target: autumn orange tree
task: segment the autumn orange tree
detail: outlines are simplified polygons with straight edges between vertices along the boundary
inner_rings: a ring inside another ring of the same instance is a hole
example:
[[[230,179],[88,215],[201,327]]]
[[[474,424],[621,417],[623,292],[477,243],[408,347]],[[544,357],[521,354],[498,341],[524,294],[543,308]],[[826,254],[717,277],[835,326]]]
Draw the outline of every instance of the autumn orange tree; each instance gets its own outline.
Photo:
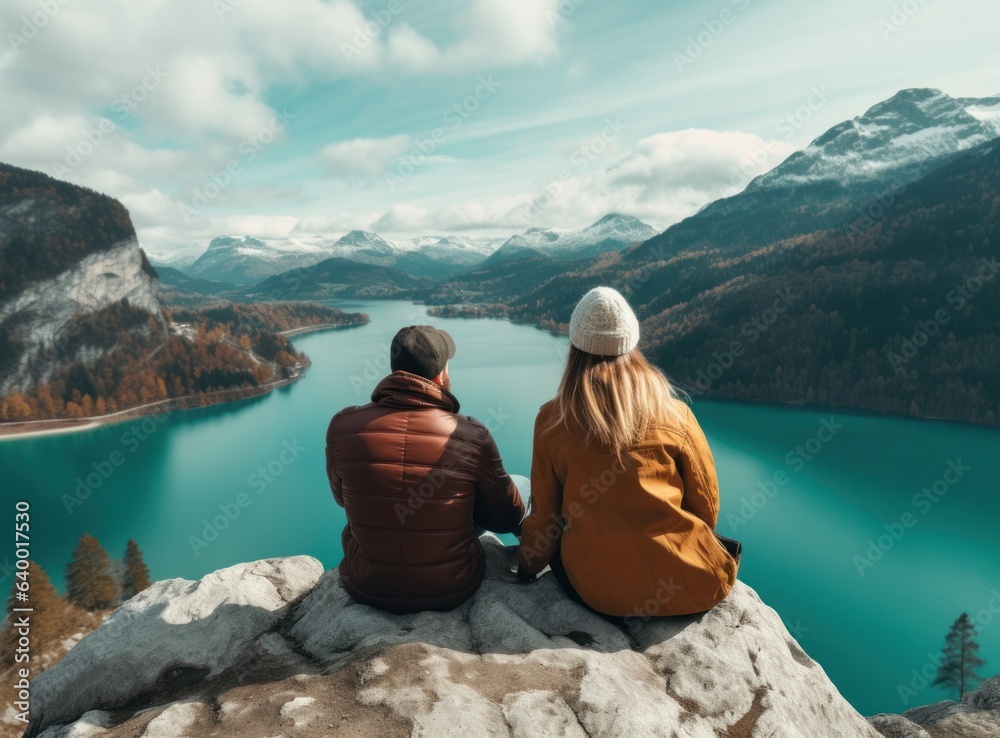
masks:
[[[65,599],[60,596],[52,584],[43,568],[33,561],[29,561],[25,579],[19,579],[16,575],[7,604],[7,623],[0,633],[0,659],[5,667],[13,664],[19,635],[14,625],[13,608],[31,608],[30,619],[30,646],[33,652],[38,653],[63,635],[70,620],[70,609]],[[24,601],[17,599],[19,581],[26,581],[30,584],[27,590],[28,599]]]

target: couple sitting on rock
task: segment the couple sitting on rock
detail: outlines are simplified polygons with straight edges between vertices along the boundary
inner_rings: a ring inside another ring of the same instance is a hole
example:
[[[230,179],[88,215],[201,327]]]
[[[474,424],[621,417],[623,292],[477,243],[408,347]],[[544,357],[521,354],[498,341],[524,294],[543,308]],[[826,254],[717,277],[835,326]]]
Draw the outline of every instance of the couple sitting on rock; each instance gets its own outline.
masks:
[[[478,536],[485,530],[519,537],[517,577],[528,584],[549,567],[571,599],[612,620],[638,614],[649,616],[690,614],[708,610],[728,594],[736,579],[738,562],[714,536],[720,502],[717,478],[709,443],[692,413],[660,371],[648,363],[638,348],[639,323],[625,299],[613,289],[601,287],[589,291],[574,309],[570,323],[570,353],[557,396],[540,408],[534,427],[530,496],[508,476],[490,431],[476,419],[459,413],[459,400],[451,393],[448,361],[457,351],[450,334],[429,326],[408,326],[397,332],[390,349],[391,373],[378,384],[369,404],[344,409],[332,418],[326,436],[327,473],[336,502],[345,508],[348,523],[342,534],[344,557],[339,568],[344,587],[356,601],[396,613],[454,609],[470,597],[482,583],[486,558]]]

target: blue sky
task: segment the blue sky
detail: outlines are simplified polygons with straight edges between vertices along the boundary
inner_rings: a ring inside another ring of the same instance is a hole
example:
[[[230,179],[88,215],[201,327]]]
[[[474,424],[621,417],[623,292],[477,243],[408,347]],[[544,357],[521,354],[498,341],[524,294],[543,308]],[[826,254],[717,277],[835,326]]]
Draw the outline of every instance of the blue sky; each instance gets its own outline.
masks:
[[[717,0],[710,2],[598,2],[594,0],[472,0],[425,1],[221,0],[7,0],[0,12],[0,160],[41,170],[110,193],[129,206],[143,246],[152,253],[198,252],[216,235],[247,233],[262,237],[339,235],[353,228],[376,229],[391,239],[438,232],[504,236],[532,226],[581,227],[612,211],[631,213],[662,229],[719,196],[729,195],[828,128],[906,87],[936,87],[956,97],[1000,94],[1000,15],[982,0],[799,2],[784,0]]]

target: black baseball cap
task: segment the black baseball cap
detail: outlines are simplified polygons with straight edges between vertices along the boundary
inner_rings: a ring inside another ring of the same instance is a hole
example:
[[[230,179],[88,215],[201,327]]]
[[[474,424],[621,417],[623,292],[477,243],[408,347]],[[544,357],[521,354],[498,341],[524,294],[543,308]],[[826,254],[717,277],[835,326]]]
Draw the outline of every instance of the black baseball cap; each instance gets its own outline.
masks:
[[[392,340],[390,351],[390,366],[392,371],[400,370],[412,373],[431,380],[441,373],[449,360],[455,356],[456,347],[452,337],[446,332],[429,325],[412,325],[400,329]]]

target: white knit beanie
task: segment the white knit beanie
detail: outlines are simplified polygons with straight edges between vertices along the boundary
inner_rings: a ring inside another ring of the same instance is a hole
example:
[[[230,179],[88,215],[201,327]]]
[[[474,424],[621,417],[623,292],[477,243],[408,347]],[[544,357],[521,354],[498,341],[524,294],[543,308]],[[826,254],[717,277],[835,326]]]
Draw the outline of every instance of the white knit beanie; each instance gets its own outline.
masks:
[[[611,287],[596,287],[584,295],[573,310],[569,325],[569,334],[572,345],[587,353],[604,356],[618,356],[627,353],[637,346],[639,339],[639,323],[633,311],[623,296]]]

